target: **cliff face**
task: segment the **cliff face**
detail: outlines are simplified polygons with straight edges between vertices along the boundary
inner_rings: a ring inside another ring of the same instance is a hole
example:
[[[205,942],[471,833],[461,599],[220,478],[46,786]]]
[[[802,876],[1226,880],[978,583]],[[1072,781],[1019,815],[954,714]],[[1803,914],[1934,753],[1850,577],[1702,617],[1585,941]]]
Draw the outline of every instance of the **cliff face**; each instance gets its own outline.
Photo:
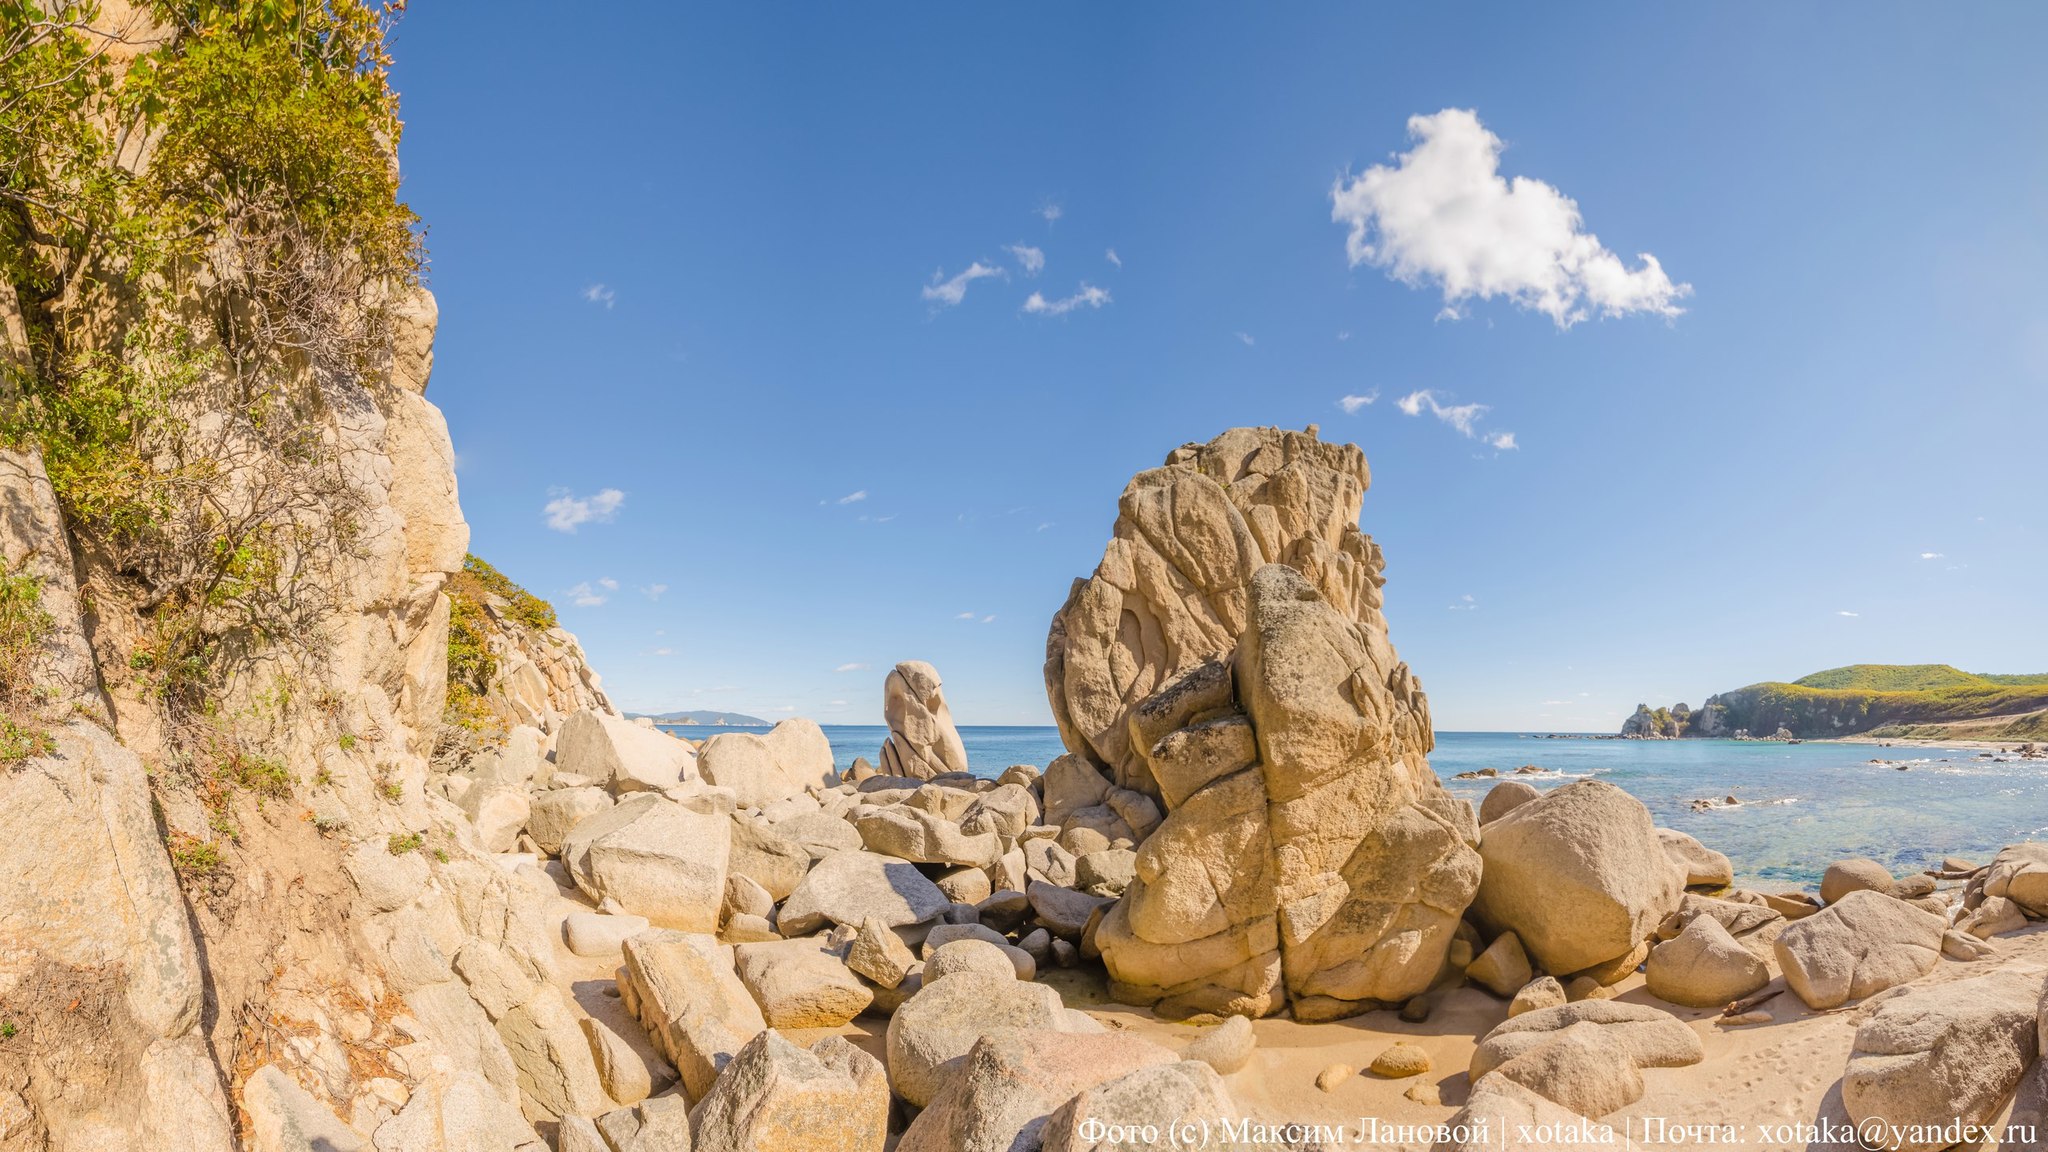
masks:
[[[1745,736],[1819,739],[1865,734],[1994,739],[2038,738],[2048,709],[2048,676],[1973,674],[1944,665],[1858,665],[1816,673],[1790,683],[1765,682],[1711,696],[1698,712],[1686,713],[1683,703],[1664,710],[1643,705],[1623,724],[1621,735],[1635,738]]]
[[[146,265],[148,246],[0,195],[0,350],[7,424],[0,464],[0,630],[6,711],[0,731],[0,876],[0,1146],[11,1149],[170,1148],[226,1152],[251,1133],[292,1127],[307,1101],[389,1147],[441,1147],[400,1133],[479,1131],[480,1148],[538,1147],[520,1061],[461,971],[547,979],[556,959],[538,910],[551,893],[491,862],[460,812],[426,786],[448,722],[452,579],[462,577],[467,544],[446,424],[424,395],[432,365],[435,302],[402,271],[365,274],[393,207],[388,157],[349,172],[331,166],[388,149],[390,137],[359,138],[362,74],[323,73],[270,26],[229,22],[202,44],[110,4],[100,27],[127,35],[112,52],[62,26],[1,61],[10,82],[46,65],[135,85],[129,62],[154,52],[166,123],[86,91],[64,122],[121,191],[105,208],[141,230],[168,220],[212,238]],[[270,82],[356,109],[309,126],[339,133],[302,152],[292,134],[234,139],[286,172],[305,164],[314,200],[209,201],[174,179],[176,165],[212,162],[191,136],[257,130],[246,116],[178,119],[178,99],[262,99]],[[610,708],[567,632],[525,627],[488,594],[473,600],[494,666],[476,687],[492,717],[549,728],[574,708]],[[348,187],[372,188],[358,219],[307,223]],[[375,22],[319,29],[338,56]],[[42,198],[91,192],[57,178]]]

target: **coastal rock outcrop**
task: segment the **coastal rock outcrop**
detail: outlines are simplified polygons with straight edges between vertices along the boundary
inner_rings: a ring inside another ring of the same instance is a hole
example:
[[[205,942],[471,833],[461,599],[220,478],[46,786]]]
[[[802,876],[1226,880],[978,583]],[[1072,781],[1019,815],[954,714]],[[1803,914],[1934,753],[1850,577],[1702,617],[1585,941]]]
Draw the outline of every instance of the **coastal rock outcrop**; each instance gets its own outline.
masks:
[[[820,726],[806,718],[793,718],[779,722],[766,734],[729,732],[713,736],[701,747],[699,762],[704,779],[713,786],[733,789],[737,805],[759,809],[788,798],[802,796],[808,788],[828,786],[836,781],[831,747]]]
[[[1449,798],[1426,763],[1432,733],[1420,685],[1392,649],[1380,610],[1381,554],[1355,523],[1369,476],[1357,447],[1325,444],[1309,432],[1235,428],[1209,443],[1175,450],[1164,467],[1140,474],[1124,492],[1115,533],[1094,576],[1078,583],[1051,626],[1046,673],[1052,706],[1071,757],[1052,765],[1045,781],[1048,822],[1133,793],[1165,806],[1165,818],[1138,847],[1133,875],[1093,935],[1118,997],[1176,1015],[1199,1011],[1264,1015],[1291,1001],[1298,1017],[1328,1018],[1411,997],[1429,985],[1478,882],[1477,825],[1467,804]]]
[[[1852,1122],[1883,1121],[1891,1131],[1939,1133],[1954,1125],[1987,1125],[1997,1117],[2039,1052],[2036,1015],[2043,987],[2042,971],[2027,967],[1935,987],[1906,990],[1883,1001],[1856,1030],[1855,1043],[1842,1078],[1842,1101]],[[1954,1142],[1939,1138],[1885,1142],[1893,1152],[1933,1152]]]
[[[884,716],[889,732],[880,755],[880,771],[886,775],[924,779],[947,773],[969,772],[966,753],[943,692],[939,673],[925,661],[907,661],[897,664],[884,680]]]
[[[1811,1008],[1825,1010],[1925,975],[1939,963],[1946,924],[1943,918],[1886,895],[1867,890],[1850,892],[1837,902],[1788,926],[1772,945],[1787,986]]]

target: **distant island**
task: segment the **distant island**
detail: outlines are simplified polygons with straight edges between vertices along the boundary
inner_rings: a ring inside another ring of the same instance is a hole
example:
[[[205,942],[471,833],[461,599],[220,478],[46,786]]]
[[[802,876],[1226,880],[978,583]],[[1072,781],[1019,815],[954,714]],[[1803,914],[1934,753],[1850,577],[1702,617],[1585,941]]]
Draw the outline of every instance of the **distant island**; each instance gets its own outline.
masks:
[[[1846,737],[2004,740],[2048,738],[2048,674],[2003,675],[1964,672],[1948,665],[1887,665],[1863,664],[1821,671],[1789,683],[1764,682],[1709,697],[1697,711],[1683,703],[1653,709],[1643,704],[1622,724],[1621,737],[1647,739],[1701,737],[1820,739]]]
[[[739,713],[694,710],[657,714],[626,713],[628,719],[649,719],[660,725],[705,725],[734,727],[747,726],[768,727],[770,722],[761,718]]]

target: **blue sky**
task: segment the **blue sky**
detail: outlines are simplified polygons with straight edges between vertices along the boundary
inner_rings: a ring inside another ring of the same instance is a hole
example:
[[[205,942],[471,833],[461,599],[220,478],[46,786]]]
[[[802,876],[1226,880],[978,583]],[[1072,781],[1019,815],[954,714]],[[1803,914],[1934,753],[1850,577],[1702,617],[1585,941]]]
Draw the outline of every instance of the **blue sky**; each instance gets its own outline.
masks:
[[[963,723],[1045,723],[1044,631],[1073,578],[1093,570],[1129,475],[1233,424],[1307,425],[1364,447],[1375,473],[1361,521],[1386,549],[1392,639],[1423,679],[1440,728],[1611,730],[1630,709],[1851,662],[1947,662],[1982,672],[2048,671],[2048,523],[2041,439],[2048,422],[2048,71],[2037,67],[2048,11],[2037,6],[1517,6],[607,6],[601,19],[507,5],[416,5],[396,33],[406,197],[426,221],[441,322],[431,396],[448,414],[474,550],[558,605],[621,705],[634,709],[712,708],[878,724],[882,675],[898,659],[934,661]]]

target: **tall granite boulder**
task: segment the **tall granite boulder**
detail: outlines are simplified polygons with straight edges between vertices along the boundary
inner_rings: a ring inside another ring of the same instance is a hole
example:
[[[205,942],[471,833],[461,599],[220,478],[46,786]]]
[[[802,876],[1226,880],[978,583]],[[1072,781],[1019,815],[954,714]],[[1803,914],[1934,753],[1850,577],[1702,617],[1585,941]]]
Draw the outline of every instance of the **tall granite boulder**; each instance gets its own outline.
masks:
[[[1479,883],[1478,830],[1469,806],[1447,795],[1425,761],[1432,739],[1426,699],[1390,644],[1379,606],[1381,556],[1355,523],[1368,475],[1357,447],[1325,445],[1309,433],[1238,428],[1203,446],[1185,447],[1126,488],[1116,533],[1094,578],[1079,583],[1053,623],[1046,670],[1054,710],[1070,752],[1103,771],[1106,786],[1156,798],[1168,811],[1138,851],[1134,878],[1094,933],[1117,997],[1173,1015],[1204,1011],[1262,1016],[1291,1003],[1298,1019],[1328,1019],[1405,999],[1426,990]]]
[[[900,662],[886,677],[884,688],[884,717],[890,731],[881,753],[882,774],[926,780],[944,773],[969,771],[967,756],[944,695],[939,674],[931,664],[923,661]]]

